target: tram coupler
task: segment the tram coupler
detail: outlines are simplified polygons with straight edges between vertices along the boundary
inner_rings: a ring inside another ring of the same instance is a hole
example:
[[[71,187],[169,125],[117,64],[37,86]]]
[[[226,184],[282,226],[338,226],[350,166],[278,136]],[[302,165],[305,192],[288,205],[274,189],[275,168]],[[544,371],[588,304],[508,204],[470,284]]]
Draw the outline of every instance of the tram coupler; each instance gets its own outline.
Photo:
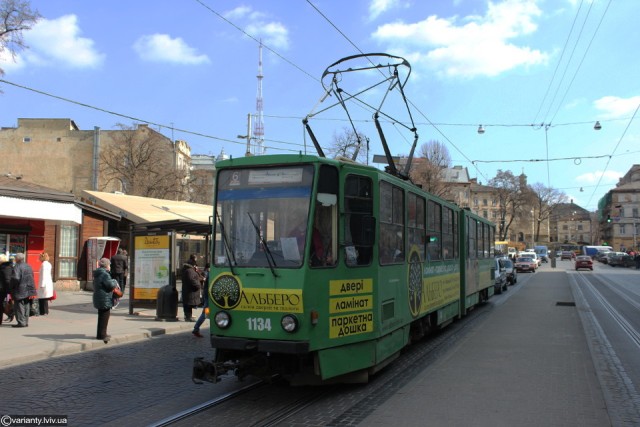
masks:
[[[216,364],[208,361],[205,361],[203,357],[194,358],[192,372],[192,381],[197,384],[203,384],[203,380],[204,381],[212,383],[216,383],[220,381],[219,375],[216,366]]]

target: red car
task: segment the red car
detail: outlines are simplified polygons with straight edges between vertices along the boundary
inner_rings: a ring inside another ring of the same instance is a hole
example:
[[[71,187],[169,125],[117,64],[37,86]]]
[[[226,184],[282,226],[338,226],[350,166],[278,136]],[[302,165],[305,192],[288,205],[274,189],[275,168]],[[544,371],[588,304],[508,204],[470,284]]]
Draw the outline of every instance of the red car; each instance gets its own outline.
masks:
[[[593,271],[593,262],[590,256],[586,255],[580,255],[582,256],[577,256],[575,262],[575,270],[577,270],[581,268],[586,268],[592,271]]]
[[[532,259],[533,258],[523,257],[519,257],[521,258],[517,258],[515,264],[515,268],[517,272],[521,272],[530,271],[535,273],[535,271],[537,267],[537,262]]]

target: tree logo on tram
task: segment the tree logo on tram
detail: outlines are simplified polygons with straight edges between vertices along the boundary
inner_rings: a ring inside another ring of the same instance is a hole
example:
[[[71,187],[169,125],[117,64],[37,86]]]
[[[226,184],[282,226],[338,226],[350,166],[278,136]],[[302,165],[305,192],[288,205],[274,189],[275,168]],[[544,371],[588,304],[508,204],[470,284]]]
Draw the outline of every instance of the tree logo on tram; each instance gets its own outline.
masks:
[[[409,307],[413,317],[417,317],[420,311],[423,295],[422,264],[419,253],[416,247],[413,247],[409,255],[408,274]]]
[[[209,295],[210,295],[212,301],[219,307],[223,309],[233,309],[240,304],[242,291],[240,282],[232,275],[227,273],[223,273],[214,279],[211,286]]]

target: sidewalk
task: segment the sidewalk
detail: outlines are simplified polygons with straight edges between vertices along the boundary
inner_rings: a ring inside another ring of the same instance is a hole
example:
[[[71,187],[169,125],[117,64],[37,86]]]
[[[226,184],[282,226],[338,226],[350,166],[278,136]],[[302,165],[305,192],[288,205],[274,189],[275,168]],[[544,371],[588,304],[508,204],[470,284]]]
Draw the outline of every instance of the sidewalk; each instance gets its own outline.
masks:
[[[56,300],[50,303],[48,316],[29,317],[29,328],[12,328],[16,323],[15,318],[11,323],[7,323],[3,314],[3,323],[0,327],[0,340],[2,347],[0,354],[0,368],[46,359],[52,357],[71,354],[128,342],[139,341],[157,335],[188,331],[192,330],[195,323],[156,321],[156,309],[134,309],[134,315],[129,315],[128,298],[123,299],[117,309],[112,310],[108,328],[111,340],[108,344],[96,339],[97,319],[97,311],[92,304],[92,292],[80,291],[59,291]],[[178,318],[182,319],[180,306],[178,308]],[[193,315],[200,315],[199,308]]]
[[[536,426],[606,426],[611,425],[604,398],[578,311],[583,308],[569,305],[575,302],[567,272],[541,270],[524,282],[521,273],[519,283],[509,289],[502,299],[496,298],[492,311],[459,342],[404,386],[392,397],[369,414],[361,424],[368,426],[414,426],[421,425],[444,426]]]

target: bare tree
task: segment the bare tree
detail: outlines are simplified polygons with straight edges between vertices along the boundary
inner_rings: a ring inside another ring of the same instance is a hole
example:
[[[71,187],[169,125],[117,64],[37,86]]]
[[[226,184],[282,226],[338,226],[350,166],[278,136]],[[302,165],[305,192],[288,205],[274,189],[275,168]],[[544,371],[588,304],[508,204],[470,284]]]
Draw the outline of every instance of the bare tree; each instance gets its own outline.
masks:
[[[100,152],[100,164],[101,190],[118,188],[126,194],[147,197],[175,200],[184,200],[187,196],[190,183],[188,165],[180,165],[177,161],[173,143],[163,135],[150,129],[146,126],[131,127],[118,123],[120,130],[112,133],[112,137]]]
[[[353,129],[346,127],[344,127],[341,134],[334,133],[332,146],[328,150],[329,154],[334,157],[345,157],[353,160],[354,153],[356,156],[355,161],[363,163],[368,163],[369,141],[367,137],[360,132],[355,133]]]
[[[25,45],[22,33],[31,29],[32,27],[41,17],[37,10],[31,10],[29,2],[25,0],[0,0],[0,56],[4,55],[5,51],[8,51],[14,61],[18,51],[29,47]],[[5,73],[0,67],[0,77]]]
[[[555,206],[561,203],[565,203],[567,200],[567,195],[557,189],[546,187],[540,183],[535,183],[530,187],[531,193],[531,197],[533,204],[534,210],[537,214],[535,217],[536,225],[535,236],[535,240],[539,241],[540,230],[541,224],[546,220],[548,220]]]
[[[447,196],[448,192],[448,188],[442,177],[442,170],[451,166],[451,158],[447,147],[442,143],[436,140],[430,140],[421,146],[420,152],[422,157],[413,161],[410,176],[413,182],[421,186],[424,190],[441,197]]]
[[[495,177],[489,181],[489,185],[495,188],[498,202],[498,240],[507,240],[508,232],[509,228],[520,211],[525,202],[525,198],[523,195],[523,190],[521,180],[510,171],[506,171],[498,170]]]

